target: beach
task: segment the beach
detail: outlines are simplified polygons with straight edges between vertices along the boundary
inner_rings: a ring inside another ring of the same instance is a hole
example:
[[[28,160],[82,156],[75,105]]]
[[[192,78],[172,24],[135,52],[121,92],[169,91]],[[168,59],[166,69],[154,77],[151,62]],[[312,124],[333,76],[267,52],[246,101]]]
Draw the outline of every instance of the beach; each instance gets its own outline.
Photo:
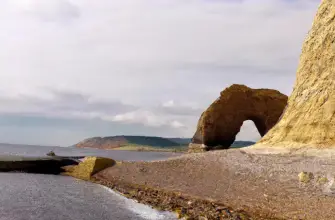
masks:
[[[125,162],[109,168],[98,173],[93,177],[105,184],[120,190],[130,191],[137,188],[145,192],[152,189],[156,189],[158,193],[149,193],[149,198],[141,200],[154,206],[161,206],[154,201],[159,201],[160,192],[178,193],[181,197],[210,201],[224,206],[235,212],[240,212],[249,219],[332,219],[335,208],[335,199],[333,195],[333,187],[335,168],[332,157],[309,157],[298,155],[264,155],[250,154],[238,149],[187,155],[162,161],[146,162]],[[179,204],[175,207],[183,208],[186,215],[196,219],[201,215],[209,219],[214,219],[211,212],[193,212],[194,207],[184,204]],[[298,175],[303,172],[312,173],[309,181],[301,182]],[[141,199],[140,195],[132,195],[132,197]]]

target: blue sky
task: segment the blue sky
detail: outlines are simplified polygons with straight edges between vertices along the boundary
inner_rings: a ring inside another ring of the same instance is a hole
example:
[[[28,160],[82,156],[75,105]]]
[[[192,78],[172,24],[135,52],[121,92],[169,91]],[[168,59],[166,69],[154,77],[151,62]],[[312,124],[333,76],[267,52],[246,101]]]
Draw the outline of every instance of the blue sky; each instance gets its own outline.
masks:
[[[217,98],[221,90],[234,83],[245,84],[254,88],[272,88],[289,95],[292,89],[302,43],[310,27],[320,1],[314,0],[245,0],[241,1],[215,0],[208,1],[200,0],[127,0],[117,1],[101,0],[97,1],[81,0],[3,0],[0,9],[0,142],[67,146],[91,136],[127,134],[192,137],[197,121],[202,111]],[[256,140],[260,137],[253,124],[247,121],[237,138],[241,140]]]

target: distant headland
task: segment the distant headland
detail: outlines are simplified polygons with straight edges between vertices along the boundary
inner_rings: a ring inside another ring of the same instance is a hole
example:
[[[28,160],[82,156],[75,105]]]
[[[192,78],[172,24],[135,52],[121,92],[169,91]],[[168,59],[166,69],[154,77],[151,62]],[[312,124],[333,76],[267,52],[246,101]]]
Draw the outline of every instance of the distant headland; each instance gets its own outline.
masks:
[[[97,137],[88,138],[72,146],[82,148],[92,148],[110,150],[124,150],[147,151],[155,151],[182,152],[187,151],[189,145],[192,141],[192,138],[171,138],[151,136],[142,136],[122,135],[117,136]],[[255,144],[255,142],[249,141],[236,141],[232,144],[231,148],[239,148],[249,146]]]

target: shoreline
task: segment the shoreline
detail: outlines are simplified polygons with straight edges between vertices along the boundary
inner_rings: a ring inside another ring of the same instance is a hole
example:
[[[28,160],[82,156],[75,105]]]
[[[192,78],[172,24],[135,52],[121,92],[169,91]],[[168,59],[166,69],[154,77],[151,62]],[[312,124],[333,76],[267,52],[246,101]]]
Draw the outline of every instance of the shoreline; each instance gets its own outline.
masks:
[[[183,212],[193,219],[198,219],[199,215],[204,215],[205,219],[228,219],[221,213],[216,213],[216,206],[227,208],[232,213],[241,214],[246,219],[306,219],[311,220],[318,219],[322,220],[332,219],[335,208],[335,165],[332,158],[313,157],[297,155],[263,155],[249,154],[240,150],[226,150],[184,155],[179,157],[162,161],[144,162],[122,162],[99,172],[93,176],[93,181],[109,187],[139,201],[157,208],[163,208],[168,211],[175,211],[176,207],[183,208]],[[195,201],[196,206],[188,207],[187,200]],[[308,180],[300,180],[301,175],[308,175]]]
[[[149,206],[160,211],[167,211],[176,213],[178,219],[192,220],[195,219],[208,220],[221,219],[248,220],[281,220],[278,218],[273,218],[270,216],[265,216],[261,217],[261,213],[258,217],[251,217],[251,215],[242,210],[235,210],[217,201],[197,197],[184,194],[180,192],[175,192],[163,189],[153,188],[148,186],[132,184],[125,182],[114,180],[114,181],[102,179],[98,177],[92,177],[89,181],[110,188],[128,199],[132,199],[138,202]]]
[[[183,153],[181,154],[187,153],[187,148],[179,148],[181,149],[173,148],[163,148],[145,147],[134,147],[130,146],[132,147],[120,147],[112,149],[109,150],[120,151],[127,151],[144,152],[158,152],[175,153]]]
[[[59,174],[96,183],[114,190],[127,198],[136,200],[157,210],[175,212],[181,219],[193,219],[208,220],[212,219],[257,220],[302,219],[311,220],[318,219],[322,220],[332,219],[335,208],[335,164],[332,157],[308,156],[304,155],[258,154],[248,153],[240,149],[229,150],[190,154],[185,154],[178,157],[163,160],[134,162],[116,161],[107,158],[93,157],[87,157],[79,163],[68,158],[47,157],[35,158],[13,157],[3,157],[0,165],[18,163],[20,167],[9,167],[8,172],[22,171],[28,173]],[[53,167],[44,165],[51,162],[56,165],[57,173]],[[69,161],[74,164],[67,165]],[[37,171],[36,168],[42,169]]]

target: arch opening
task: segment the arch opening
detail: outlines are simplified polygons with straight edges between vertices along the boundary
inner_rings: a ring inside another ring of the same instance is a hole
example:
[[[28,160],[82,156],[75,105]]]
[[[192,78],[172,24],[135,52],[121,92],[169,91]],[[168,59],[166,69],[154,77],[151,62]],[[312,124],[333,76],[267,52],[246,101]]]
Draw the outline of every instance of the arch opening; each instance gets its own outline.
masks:
[[[255,122],[256,121],[249,119],[251,120],[248,120],[244,121],[241,127],[239,132],[236,135],[234,143],[229,147],[232,148],[237,148],[249,146],[261,139],[261,137],[266,133],[263,133],[264,129],[263,126],[261,126],[259,121]],[[260,124],[257,127],[256,123]]]
[[[228,126],[216,127],[216,132],[211,133],[207,134],[204,140],[203,140],[207,148],[206,149],[207,151],[212,150],[217,150],[233,148],[237,148],[247,146],[249,146],[253,144],[266,134],[267,130],[266,124],[262,118],[254,117],[249,117],[245,120],[241,120],[240,123],[235,123],[234,126],[230,126],[228,130],[227,127]]]

